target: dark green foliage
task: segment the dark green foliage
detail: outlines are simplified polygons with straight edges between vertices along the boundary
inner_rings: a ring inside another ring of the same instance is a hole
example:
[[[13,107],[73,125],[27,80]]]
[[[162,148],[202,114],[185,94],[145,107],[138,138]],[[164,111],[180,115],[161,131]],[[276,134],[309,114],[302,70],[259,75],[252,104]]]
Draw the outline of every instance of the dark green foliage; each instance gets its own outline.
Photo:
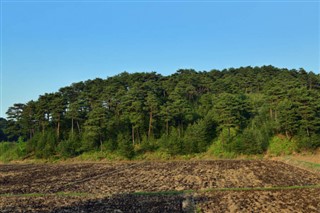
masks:
[[[304,131],[301,131],[299,135],[297,137],[297,141],[298,141],[297,145],[300,151],[301,150],[314,150],[319,147],[320,147],[320,134],[312,134],[308,136],[306,136],[304,135]]]
[[[160,145],[167,153],[171,155],[175,155],[184,154],[184,142],[181,134],[182,134],[180,129],[172,127],[169,135],[163,135],[161,139],[160,140]]]
[[[53,130],[52,131],[48,131],[43,134],[44,133],[38,133],[31,139],[27,141],[26,152],[34,155],[38,158],[48,158],[51,156],[56,154],[57,148],[57,139],[55,134]]]
[[[88,117],[84,125],[84,131],[82,139],[82,150],[85,151],[89,151],[95,149],[99,147],[101,148],[102,144],[105,139],[106,125],[107,121],[106,120],[106,111],[102,104],[95,104],[94,106],[93,104],[93,109],[88,113]]]
[[[102,149],[100,150],[105,151],[110,151],[112,152],[117,150],[118,146],[118,145],[117,141],[112,139],[107,139],[109,140],[104,141],[102,145]]]
[[[211,141],[214,137],[216,133],[216,126],[214,122],[212,120],[208,119],[202,119],[197,122],[187,127],[183,140],[184,144],[184,152],[187,153],[198,153],[206,151],[207,148]]]
[[[5,141],[7,140],[7,136],[6,136],[5,132],[4,132],[7,127],[7,120],[3,118],[0,118],[0,142]]]
[[[261,109],[260,114],[256,116],[252,119],[251,124],[246,127],[241,134],[237,140],[239,149],[237,151],[241,153],[248,154],[260,154],[264,153],[267,149],[269,145],[270,140],[273,135],[273,124],[267,116],[266,112],[264,113],[263,114],[263,109]]]
[[[17,141],[19,137],[26,141],[26,153],[41,158],[47,158],[53,155],[68,157],[75,156],[83,152],[98,151],[118,152],[130,159],[136,154],[160,150],[172,155],[188,154],[204,152],[210,147],[208,151],[222,156],[225,151],[230,156],[237,154],[258,154],[265,153],[269,150],[292,150],[313,150],[320,147],[319,137],[320,133],[320,75],[300,69],[296,70],[281,69],[271,66],[245,67],[198,72],[191,69],[182,69],[169,76],[164,76],[154,73],[124,73],[105,79],[97,79],[75,83],[56,92],[42,95],[35,101],[31,101],[25,104],[15,104],[7,110],[8,118],[0,120],[0,141]]]
[[[129,159],[131,159],[133,158],[135,154],[134,147],[131,140],[126,136],[121,133],[119,133],[117,138],[119,154]]]
[[[69,135],[68,139],[60,141],[57,148],[57,151],[59,155],[65,158],[76,156],[79,152],[80,151],[79,148],[81,139],[80,138],[77,134],[70,132]]]
[[[36,133],[32,138],[27,141],[27,144],[26,149],[28,153],[34,154],[36,152],[37,148],[38,141],[40,141],[41,136],[42,138],[42,133]]]
[[[56,154],[57,142],[56,136],[54,132],[52,131],[48,131],[41,135],[40,136],[37,142],[37,144],[35,150],[35,156],[38,158],[48,158],[51,156]]]
[[[142,138],[142,141],[140,145],[140,152],[144,153],[147,152],[152,152],[157,150],[158,148],[157,140],[156,139],[152,137],[147,137],[145,134]]]

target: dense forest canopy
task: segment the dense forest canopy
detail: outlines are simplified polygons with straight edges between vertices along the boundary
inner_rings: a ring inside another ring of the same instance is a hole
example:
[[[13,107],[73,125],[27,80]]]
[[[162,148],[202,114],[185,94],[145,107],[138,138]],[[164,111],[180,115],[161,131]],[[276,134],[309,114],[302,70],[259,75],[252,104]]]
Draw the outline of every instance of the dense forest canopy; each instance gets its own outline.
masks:
[[[7,119],[0,119],[0,141],[24,141],[27,153],[31,153],[38,157],[46,157],[54,155],[68,156],[75,156],[91,150],[108,150],[112,152],[117,152],[129,158],[135,155],[139,146],[139,152],[150,152],[158,150],[163,150],[172,155],[205,152],[210,145],[216,150],[236,153],[253,154],[265,153],[271,144],[282,143],[297,150],[307,149],[312,150],[320,147],[320,75],[312,72],[307,72],[303,69],[295,70],[281,69],[271,66],[261,67],[244,67],[198,72],[192,69],[182,69],[169,76],[163,76],[154,72],[146,73],[124,73],[105,79],[98,78],[76,83],[66,87],[60,88],[58,92],[40,95],[38,99],[24,104],[18,103],[9,108],[7,112]]]

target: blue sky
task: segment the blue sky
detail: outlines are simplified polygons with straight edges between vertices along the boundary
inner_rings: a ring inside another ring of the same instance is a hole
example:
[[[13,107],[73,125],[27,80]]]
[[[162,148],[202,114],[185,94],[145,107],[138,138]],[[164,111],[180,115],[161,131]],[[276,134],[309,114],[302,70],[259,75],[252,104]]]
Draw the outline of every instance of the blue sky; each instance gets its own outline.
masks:
[[[200,2],[140,1],[84,1],[18,1],[2,0],[2,86],[2,95],[0,117],[4,117],[7,108],[15,103],[25,103],[47,92],[55,92],[61,87],[70,85],[71,83],[99,77],[104,78],[126,71],[130,72],[153,71],[168,75],[181,68],[192,68],[199,70],[221,69],[230,67],[271,65],[297,69],[301,67],[319,74],[320,69],[319,54],[319,2],[265,1],[261,2],[255,1],[204,1]]]

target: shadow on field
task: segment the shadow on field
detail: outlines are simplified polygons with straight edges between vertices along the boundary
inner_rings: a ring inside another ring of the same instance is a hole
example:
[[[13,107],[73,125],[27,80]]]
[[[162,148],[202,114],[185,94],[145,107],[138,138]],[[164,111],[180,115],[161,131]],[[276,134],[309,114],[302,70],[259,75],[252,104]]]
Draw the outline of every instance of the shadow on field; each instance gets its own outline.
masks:
[[[157,212],[161,213],[166,212],[194,212],[195,208],[192,195],[188,195],[188,196],[180,194],[176,195],[162,194],[123,194],[117,195],[100,199],[86,200],[87,201],[73,203],[73,205],[60,208],[53,211],[54,212],[106,212]]]

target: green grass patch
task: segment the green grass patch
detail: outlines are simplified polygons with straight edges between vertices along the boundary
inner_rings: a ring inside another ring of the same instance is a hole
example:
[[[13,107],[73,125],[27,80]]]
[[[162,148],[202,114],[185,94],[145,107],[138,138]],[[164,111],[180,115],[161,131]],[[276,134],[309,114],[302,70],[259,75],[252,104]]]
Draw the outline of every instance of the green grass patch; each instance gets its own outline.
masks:
[[[303,168],[311,170],[311,171],[320,172],[320,164],[306,161],[299,160],[293,159],[290,157],[285,157],[284,159],[284,163],[285,162],[292,165]]]
[[[67,196],[75,197],[82,196],[86,196],[90,195],[89,193],[77,192],[58,192],[54,194],[60,196],[65,196],[69,197]]]
[[[298,164],[301,164],[306,167],[313,169],[319,169],[320,171],[320,164],[310,162],[304,161],[300,161],[296,160]]]
[[[26,143],[22,141],[17,141],[19,142],[1,142],[0,145],[0,161],[6,163],[7,163],[14,160],[18,160],[22,158],[26,155]]]
[[[75,160],[86,161],[99,161],[104,160],[117,161],[126,160],[126,158],[125,158],[120,155],[119,154],[108,151],[91,151],[89,152],[85,152],[78,156],[74,158]]]
[[[168,195],[181,195],[186,193],[190,193],[194,191],[192,190],[185,190],[183,191],[166,191],[150,192],[135,192],[132,194],[137,195],[152,196]]]
[[[267,151],[270,156],[274,156],[289,155],[298,150],[296,142],[292,139],[293,140],[290,140],[284,137],[282,138],[283,137],[274,136],[271,140]]]
[[[35,197],[52,196],[64,196],[68,197],[68,196],[72,197],[85,196],[89,195],[88,193],[74,192],[58,192],[56,193],[35,193],[17,194],[8,193],[4,194],[0,194],[0,197]]]
[[[21,194],[17,194],[8,193],[4,194],[0,194],[0,197],[39,197],[44,196],[47,194],[37,193],[33,193]]]
[[[295,186],[283,186],[265,187],[254,187],[234,188],[212,188],[208,189],[200,190],[200,192],[204,192],[221,191],[261,191],[278,190],[283,190],[300,189],[316,188],[320,188],[320,184],[318,185],[313,185]]]
[[[255,187],[249,188],[251,187],[235,188],[212,188],[197,190],[192,190],[170,191],[166,191],[146,192],[142,191],[138,192],[134,192],[131,194],[135,195],[148,196],[170,196],[188,194],[198,192],[198,193],[223,191],[260,191],[281,190],[306,189],[316,188],[320,188],[320,184],[315,185],[293,186],[285,186],[263,187]],[[90,193],[74,192],[58,192],[56,193],[36,193],[16,194],[8,193],[4,194],[0,194],[0,197],[33,197],[54,196],[76,197],[92,195]]]
[[[139,195],[151,196],[170,195],[179,195],[192,193],[197,192],[206,192],[225,191],[261,191],[280,190],[284,190],[301,189],[320,188],[320,184],[316,185],[312,185],[296,186],[284,186],[264,187],[253,187],[233,188],[212,188],[197,190],[192,190],[172,191],[168,191],[148,192],[135,192],[132,194]]]

